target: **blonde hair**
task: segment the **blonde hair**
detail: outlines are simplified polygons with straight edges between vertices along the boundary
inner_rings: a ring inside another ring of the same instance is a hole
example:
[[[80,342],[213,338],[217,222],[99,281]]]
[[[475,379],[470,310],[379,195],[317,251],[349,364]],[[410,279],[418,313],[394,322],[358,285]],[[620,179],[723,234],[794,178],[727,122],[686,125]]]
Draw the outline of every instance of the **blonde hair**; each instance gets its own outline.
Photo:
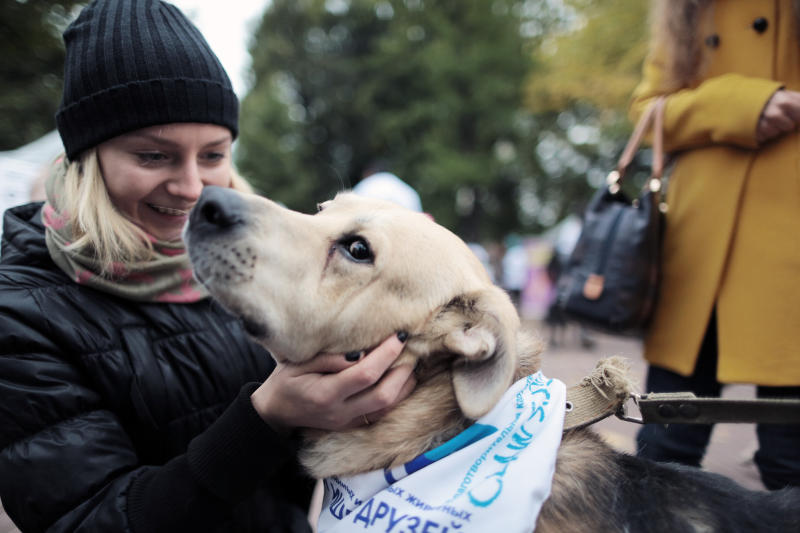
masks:
[[[656,0],[651,13],[651,19],[653,39],[653,46],[664,51],[668,78],[674,85],[671,90],[689,86],[699,75],[704,62],[703,27],[710,23],[710,15],[711,0]]]
[[[73,240],[66,249],[91,252],[99,262],[104,273],[112,273],[114,263],[128,264],[150,259],[154,252],[153,244],[145,232],[122,215],[110,199],[102,174],[96,148],[92,148],[84,152],[80,158],[69,163],[64,178],[63,197],[59,199],[59,211],[70,221]],[[252,194],[253,190],[249,183],[232,168],[231,173],[231,189]]]

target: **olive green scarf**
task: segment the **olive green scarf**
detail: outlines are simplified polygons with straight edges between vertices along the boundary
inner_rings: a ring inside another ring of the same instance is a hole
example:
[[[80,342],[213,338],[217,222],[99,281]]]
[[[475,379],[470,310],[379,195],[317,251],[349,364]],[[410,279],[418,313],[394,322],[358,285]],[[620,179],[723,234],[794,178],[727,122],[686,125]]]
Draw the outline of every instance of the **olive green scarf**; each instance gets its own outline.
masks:
[[[46,202],[42,211],[47,246],[52,259],[74,282],[130,300],[153,302],[184,303],[197,301],[208,296],[203,287],[193,278],[190,263],[183,241],[163,242],[150,237],[154,252],[149,260],[114,265],[112,274],[103,273],[100,263],[90,249],[68,249],[69,244],[74,240],[70,218],[59,203],[59,199],[63,198],[64,180],[67,167],[65,160],[59,160],[46,182]]]

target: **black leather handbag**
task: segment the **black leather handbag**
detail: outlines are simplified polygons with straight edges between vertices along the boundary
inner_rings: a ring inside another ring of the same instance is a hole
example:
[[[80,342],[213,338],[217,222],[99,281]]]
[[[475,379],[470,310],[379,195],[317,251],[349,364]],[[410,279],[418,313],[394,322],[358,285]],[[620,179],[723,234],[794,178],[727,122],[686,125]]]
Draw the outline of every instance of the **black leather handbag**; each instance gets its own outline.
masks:
[[[639,334],[646,328],[656,301],[658,289],[664,216],[661,203],[661,184],[664,164],[663,143],[663,117],[664,97],[659,97],[639,120],[615,169],[608,176],[605,186],[596,192],[585,211],[582,230],[571,255],[557,282],[556,305],[566,317],[582,324],[616,334]],[[621,182],[645,134],[653,123],[653,157],[651,176],[637,199],[632,200],[620,188]]]

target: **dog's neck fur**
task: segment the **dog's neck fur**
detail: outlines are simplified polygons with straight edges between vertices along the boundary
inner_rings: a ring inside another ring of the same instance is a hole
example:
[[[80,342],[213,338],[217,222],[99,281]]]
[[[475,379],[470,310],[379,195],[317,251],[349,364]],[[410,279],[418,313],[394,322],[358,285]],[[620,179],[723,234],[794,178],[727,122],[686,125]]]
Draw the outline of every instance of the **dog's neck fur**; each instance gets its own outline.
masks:
[[[425,355],[424,362],[419,368],[419,380],[413,394],[372,425],[336,432],[317,430],[307,430],[300,454],[300,461],[313,477],[345,476],[402,465],[421,454],[447,441],[471,425],[475,421],[464,416],[458,404],[452,382],[452,371],[448,361],[455,357],[443,350],[433,354],[417,352],[429,345],[431,339],[424,335],[411,335],[401,358],[407,361],[416,360]],[[514,380],[536,372],[540,367],[541,340],[520,331],[517,336],[517,367]]]

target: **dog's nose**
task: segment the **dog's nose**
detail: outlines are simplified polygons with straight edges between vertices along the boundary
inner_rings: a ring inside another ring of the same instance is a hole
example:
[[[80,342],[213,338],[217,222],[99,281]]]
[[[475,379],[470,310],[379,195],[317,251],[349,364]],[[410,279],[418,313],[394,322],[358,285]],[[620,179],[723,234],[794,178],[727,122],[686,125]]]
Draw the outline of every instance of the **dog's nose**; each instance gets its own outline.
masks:
[[[189,223],[193,231],[202,229],[216,231],[229,229],[243,223],[245,219],[245,205],[240,194],[230,189],[213,186],[207,186],[203,190],[201,195],[191,214]]]

